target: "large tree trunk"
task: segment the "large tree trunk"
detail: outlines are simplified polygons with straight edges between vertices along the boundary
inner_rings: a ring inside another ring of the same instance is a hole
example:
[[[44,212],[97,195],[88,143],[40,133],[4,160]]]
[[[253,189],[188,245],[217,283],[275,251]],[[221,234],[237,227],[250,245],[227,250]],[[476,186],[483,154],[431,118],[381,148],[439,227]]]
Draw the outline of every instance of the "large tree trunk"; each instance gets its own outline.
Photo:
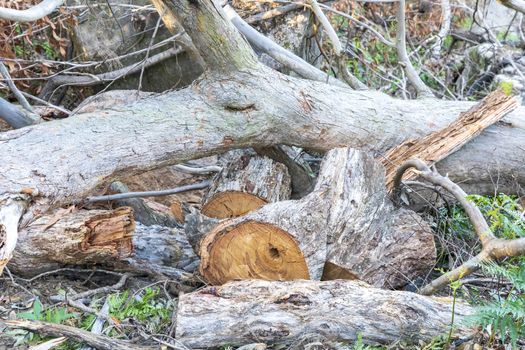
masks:
[[[234,279],[258,278],[275,280],[310,279],[319,280],[323,274],[326,279],[347,278],[358,278],[376,286],[394,288],[404,285],[415,277],[426,274],[435,262],[436,253],[431,229],[416,213],[394,207],[386,193],[384,168],[379,162],[363,152],[346,148],[338,148],[328,152],[323,161],[315,190],[303,199],[295,201],[283,201],[266,205],[259,210],[236,219],[221,222],[203,239],[200,246],[201,272],[207,281],[213,284],[221,284]]]
[[[328,340],[348,342],[355,341],[360,334],[365,344],[390,344],[398,341],[416,344],[447,333],[450,329],[452,316],[455,315],[454,325],[459,325],[473,310],[468,306],[458,303],[454,307],[452,302],[440,301],[408,292],[388,291],[370,287],[363,283],[354,281],[335,281],[319,282],[309,281],[275,282],[253,280],[247,281],[231,282],[220,287],[209,287],[193,293],[182,295],[179,300],[177,315],[176,339],[191,348],[205,348],[225,345],[236,346],[256,342],[262,342],[270,344],[288,344],[313,334],[323,336]],[[458,333],[464,333],[466,329],[461,329]]]
[[[51,122],[0,134],[0,197],[4,203],[23,194],[32,198],[26,218],[40,214],[50,208],[80,200],[115,178],[240,147],[288,144],[324,151],[344,145],[369,151],[379,155],[407,139],[419,137],[446,125],[471,106],[469,102],[441,101],[430,99],[411,101],[396,100],[378,92],[359,91],[284,76],[261,66],[246,42],[229,22],[221,9],[211,1],[198,0],[164,1],[171,8],[199,51],[210,71],[190,88],[140,100],[127,107],[116,107],[102,112],[88,113],[64,120]],[[496,178],[499,191],[514,191],[525,183],[525,149],[522,145],[525,135],[524,108],[519,108],[499,124],[489,128],[478,137],[453,155],[438,163],[438,170],[469,186],[469,193],[492,192]],[[4,244],[0,244],[0,261],[9,259],[18,232],[9,229]],[[12,224],[0,219],[0,233]],[[18,213],[11,221],[20,218]]]

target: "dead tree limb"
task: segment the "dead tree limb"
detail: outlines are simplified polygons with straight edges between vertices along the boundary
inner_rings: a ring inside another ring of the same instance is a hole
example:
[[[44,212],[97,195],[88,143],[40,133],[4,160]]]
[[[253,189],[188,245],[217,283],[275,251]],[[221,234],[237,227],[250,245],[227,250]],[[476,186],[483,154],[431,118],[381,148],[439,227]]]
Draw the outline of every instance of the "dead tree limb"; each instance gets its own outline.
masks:
[[[483,130],[497,122],[509,113],[518,108],[519,103],[515,97],[509,96],[499,90],[490,94],[468,111],[460,113],[459,118],[444,128],[417,140],[408,140],[390,150],[382,156],[381,160],[387,171],[386,176],[387,187],[391,190],[394,184],[394,178],[400,165],[412,158],[416,158],[420,159],[431,166],[458,150],[468,142],[480,134]],[[412,171],[408,171],[404,173],[403,180],[412,180],[418,176]]]
[[[151,346],[140,346],[129,342],[111,338],[106,336],[89,332],[84,330],[69,326],[57,324],[38,321],[18,320],[0,320],[0,322],[12,328],[19,329],[23,329],[49,336],[64,336],[79,342],[85,343],[97,349],[108,350],[152,350],[157,349],[157,347]]]
[[[53,12],[60,6],[61,6],[64,0],[44,0],[39,3],[25,10],[19,10],[7,8],[0,7],[0,19],[22,22],[28,22],[37,20],[49,15]]]
[[[399,169],[394,180],[394,192],[396,196],[399,192],[403,173],[408,169],[413,168],[417,169],[417,174],[424,179],[438,186],[442,187],[453,195],[463,207],[473,226],[482,246],[481,252],[460,266],[446,273],[433,281],[421,289],[420,293],[426,295],[430,295],[452,282],[467,276],[480,268],[483,263],[494,261],[501,258],[525,255],[525,238],[519,238],[510,240],[502,239],[495,237],[478,207],[467,199],[467,194],[456,184],[449,179],[432,170],[423,162],[417,159],[413,159],[404,163]]]
[[[223,152],[234,148],[259,147],[286,144],[322,151],[345,145],[371,152],[378,155],[408,139],[421,137],[448,124],[473,104],[467,102],[427,100],[400,101],[379,92],[369,91],[353,91],[347,88],[285,76],[257,64],[255,57],[248,45],[216,8],[210,9],[210,4],[195,6],[184,0],[175,3],[187,17],[183,24],[199,50],[204,50],[210,63],[224,52],[228,53],[207,69],[217,68],[216,75],[211,72],[188,88],[142,99],[130,107],[122,106],[7,132],[0,134],[0,195],[3,201],[26,195],[24,207],[29,207],[25,217],[40,215],[49,209],[81,200],[99,190],[101,185],[147,170]],[[506,116],[504,123],[492,126],[457,152],[437,164],[439,171],[453,174],[455,179],[479,193],[494,192],[493,175],[497,173],[499,190],[515,193],[525,182],[525,150],[521,142],[525,138],[524,107]],[[16,242],[17,230],[10,232],[0,245],[0,257],[10,257],[13,246],[4,242]],[[215,16],[214,20],[198,28],[192,19],[201,9],[207,13],[200,17]],[[220,52],[205,47],[214,44],[219,40]],[[245,65],[239,71],[224,71],[237,65]],[[229,37],[230,33],[237,38],[222,42],[220,38]],[[236,55],[237,50],[250,52]],[[235,61],[228,61],[230,56],[236,56]],[[191,0],[199,4],[204,0]]]
[[[405,0],[399,0],[398,2],[397,21],[396,46],[399,58],[399,63],[402,67],[409,81],[416,90],[418,97],[433,97],[434,95],[428,86],[422,81],[412,63],[407,53],[406,36]]]
[[[182,295],[179,300],[177,316],[176,338],[190,348],[204,348],[225,345],[238,346],[255,342],[262,342],[273,345],[286,345],[312,333],[332,341],[355,342],[360,335],[365,344],[377,345],[398,342],[416,344],[420,341],[426,341],[450,331],[452,314],[455,318],[454,326],[456,335],[469,334],[469,329],[455,327],[474,311],[468,306],[457,302],[454,308],[452,302],[434,299],[408,292],[390,291],[373,288],[361,282],[340,280],[322,282],[301,280],[286,282],[250,280],[232,282],[219,287],[208,287],[199,291]]]

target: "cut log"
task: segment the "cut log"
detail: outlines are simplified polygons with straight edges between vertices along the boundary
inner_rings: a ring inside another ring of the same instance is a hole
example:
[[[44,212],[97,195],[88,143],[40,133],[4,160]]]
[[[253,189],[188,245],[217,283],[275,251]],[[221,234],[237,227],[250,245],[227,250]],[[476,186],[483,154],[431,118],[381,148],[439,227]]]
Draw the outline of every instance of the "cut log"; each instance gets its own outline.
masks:
[[[66,265],[95,265],[126,267],[130,269],[149,270],[173,277],[180,277],[182,272],[193,272],[198,266],[198,260],[182,232],[173,229],[157,226],[148,227],[134,222],[132,209],[125,207],[114,210],[83,210],[76,212],[59,212],[54,215],[43,216],[24,229],[19,237],[18,248],[8,266],[12,271],[25,276],[29,276],[56,269]]]
[[[284,282],[251,280],[231,282],[220,287],[208,287],[199,291],[180,296],[177,315],[176,339],[190,348],[218,347],[223,345],[238,346],[255,342],[283,345],[289,344],[311,334],[317,334],[334,341],[353,342],[360,336],[365,344],[390,344],[399,341],[414,344],[448,333],[454,316],[454,325],[458,325],[473,311],[470,307],[458,302],[454,307],[451,301],[438,300],[408,292],[390,291],[373,288],[359,281],[304,281]],[[455,334],[460,335],[468,334],[469,330],[461,327]]]
[[[63,209],[58,211],[53,215],[42,216],[20,232],[17,248],[8,267],[13,271],[23,275],[36,274],[58,268],[65,264],[82,265],[89,265],[97,263],[105,263],[130,256],[132,252],[132,236],[135,225],[131,208],[123,207],[112,211],[100,210],[69,212]]]
[[[217,174],[210,189],[203,200],[202,213],[208,217],[223,218],[228,218],[240,216],[252,211],[268,203],[289,199],[291,192],[291,180],[285,165],[263,156],[251,155],[247,153],[233,152],[231,158],[227,162],[222,171]]]
[[[312,193],[300,200],[279,202],[266,205],[258,210],[242,217],[221,222],[202,240],[200,247],[201,266],[199,271],[210,284],[221,284],[231,280],[255,278],[274,280],[289,280],[305,278],[317,280],[322,276],[325,262],[330,262],[324,272],[325,278],[358,278],[376,286],[394,288],[405,284],[412,279],[428,272],[435,262],[436,253],[431,229],[417,214],[403,209],[395,209],[386,192],[383,167],[369,155],[353,149],[339,148],[328,152],[322,164],[316,187]]]

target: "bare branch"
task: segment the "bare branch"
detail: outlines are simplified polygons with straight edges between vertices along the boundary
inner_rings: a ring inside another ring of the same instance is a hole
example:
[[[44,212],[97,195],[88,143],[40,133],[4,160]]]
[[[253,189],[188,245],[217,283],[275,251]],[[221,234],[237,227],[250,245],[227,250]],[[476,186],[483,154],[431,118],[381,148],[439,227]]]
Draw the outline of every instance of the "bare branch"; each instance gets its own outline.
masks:
[[[27,113],[25,113],[14,105],[2,98],[0,98],[0,119],[4,120],[8,124],[15,129],[25,127],[34,124],[34,120],[29,117]]]
[[[439,58],[441,49],[445,38],[448,34],[450,30],[451,22],[451,8],[449,0],[441,0],[442,16],[442,22],[440,30],[437,35],[436,41],[431,49],[432,55],[435,58]]]
[[[50,14],[56,10],[60,6],[61,6],[64,0],[44,0],[36,5],[28,9],[24,10],[20,10],[5,8],[0,8],[0,19],[22,22],[28,22],[37,20],[42,18]]]
[[[340,86],[347,86],[346,84],[330,76],[318,69],[314,67],[307,62],[277,44],[260,33],[244,21],[235,11],[231,6],[227,5],[224,10],[229,19],[233,24],[251,44],[252,46],[265,53],[277,61],[293,71],[302,77],[306,79],[328,83]]]
[[[30,104],[28,102],[14,83],[10,75],[8,70],[4,64],[4,63],[0,61],[0,73],[3,77],[9,88],[15,96],[16,98],[24,109],[31,113],[34,113],[34,111]]]
[[[458,267],[444,274],[419,290],[421,294],[430,295],[452,282],[460,279],[474,272],[480,268],[481,264],[497,260],[501,258],[525,255],[525,238],[521,238],[508,240],[495,237],[478,207],[467,199],[467,194],[456,184],[449,179],[430,169],[425,163],[418,159],[411,159],[400,166],[394,180],[394,194],[396,202],[400,190],[401,180],[405,171],[411,168],[416,168],[419,176],[432,183],[442,187],[454,196],[463,207],[473,226],[482,246],[481,252]]]
[[[361,82],[353,75],[349,72],[347,67],[345,58],[344,58],[342,45],[334,29],[328,19],[323,12],[316,0],[308,0],[312,10],[324,28],[329,38],[332,43],[336,60],[338,65],[339,70],[343,76],[344,80],[353,88],[359,90],[368,90],[367,86]]]
[[[403,68],[409,81],[414,87],[419,97],[433,97],[433,93],[425,84],[421,79],[411,62],[406,49],[406,34],[405,11],[405,0],[399,0],[397,15],[397,25],[396,46],[399,58],[399,63]]]
[[[525,13],[525,1],[523,0],[501,0],[500,3],[505,6],[521,13]]]
[[[59,75],[50,78],[40,94],[43,99],[50,99],[56,89],[59,87],[75,85],[76,86],[93,86],[102,84],[116,80],[141,71],[142,68],[146,69],[183,52],[182,48],[174,47],[152,56],[147,59],[125,67],[112,71],[95,75],[91,74]]]
[[[111,195],[97,196],[88,197],[86,200],[89,203],[104,201],[118,200],[132,198],[163,196],[169,195],[195,190],[206,188],[210,186],[211,181],[207,180],[199,183],[188,185],[178,187],[170,189],[157,191],[133,192],[129,192]]]

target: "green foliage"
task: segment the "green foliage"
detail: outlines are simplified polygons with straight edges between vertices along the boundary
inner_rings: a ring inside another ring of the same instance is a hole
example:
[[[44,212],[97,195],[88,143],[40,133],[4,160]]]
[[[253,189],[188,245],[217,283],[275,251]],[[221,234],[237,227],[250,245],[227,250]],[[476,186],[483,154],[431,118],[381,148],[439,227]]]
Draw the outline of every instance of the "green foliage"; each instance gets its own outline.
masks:
[[[513,83],[509,81],[503,81],[500,83],[500,87],[503,92],[508,96],[509,96],[512,94],[513,88]]]
[[[362,334],[358,334],[358,337],[356,341],[353,345],[352,350],[380,350],[385,349],[382,347],[377,347],[366,345],[363,344]]]
[[[509,340],[514,348],[517,348],[517,339],[525,337],[525,257],[506,259],[501,265],[494,263],[486,264],[481,268],[488,274],[506,279],[511,283],[512,287],[505,299],[495,294],[491,300],[477,307],[475,315],[468,321],[473,324],[480,325],[489,331],[492,339],[498,334],[502,342]],[[498,238],[512,239],[525,237],[525,222],[521,208],[516,198],[502,193],[494,197],[472,195],[467,198],[477,205],[486,219],[491,229]],[[447,224],[447,229],[455,234],[464,234],[473,230],[466,216],[460,207],[456,206],[452,210],[452,219]]]
[[[509,339],[514,349],[517,349],[517,339],[525,339],[525,260],[521,259],[516,266],[508,264],[501,266],[494,263],[483,265],[483,270],[488,273],[507,279],[513,285],[506,299],[499,296],[494,296],[494,300],[476,308],[476,313],[470,321],[475,324],[480,325],[487,329],[491,334],[491,340],[497,333],[501,337],[501,341],[504,342]]]
[[[18,313],[16,317],[23,319],[37,321],[41,321],[59,324],[63,324],[64,322],[77,316],[77,313],[70,313],[66,307],[60,307],[44,308],[38,297],[33,301],[33,305],[31,311]],[[16,335],[13,336],[16,340],[15,346],[27,343],[34,343],[43,340],[43,338],[36,334],[31,332],[15,330]]]
[[[151,288],[149,287],[144,289],[140,295],[129,297],[128,291],[111,295],[107,298],[110,308],[110,315],[119,320],[123,320],[132,318],[141,322],[146,323],[146,327],[153,332],[157,332],[170,321],[170,317],[173,306],[171,301],[166,301],[158,298],[159,292],[159,288]]]

